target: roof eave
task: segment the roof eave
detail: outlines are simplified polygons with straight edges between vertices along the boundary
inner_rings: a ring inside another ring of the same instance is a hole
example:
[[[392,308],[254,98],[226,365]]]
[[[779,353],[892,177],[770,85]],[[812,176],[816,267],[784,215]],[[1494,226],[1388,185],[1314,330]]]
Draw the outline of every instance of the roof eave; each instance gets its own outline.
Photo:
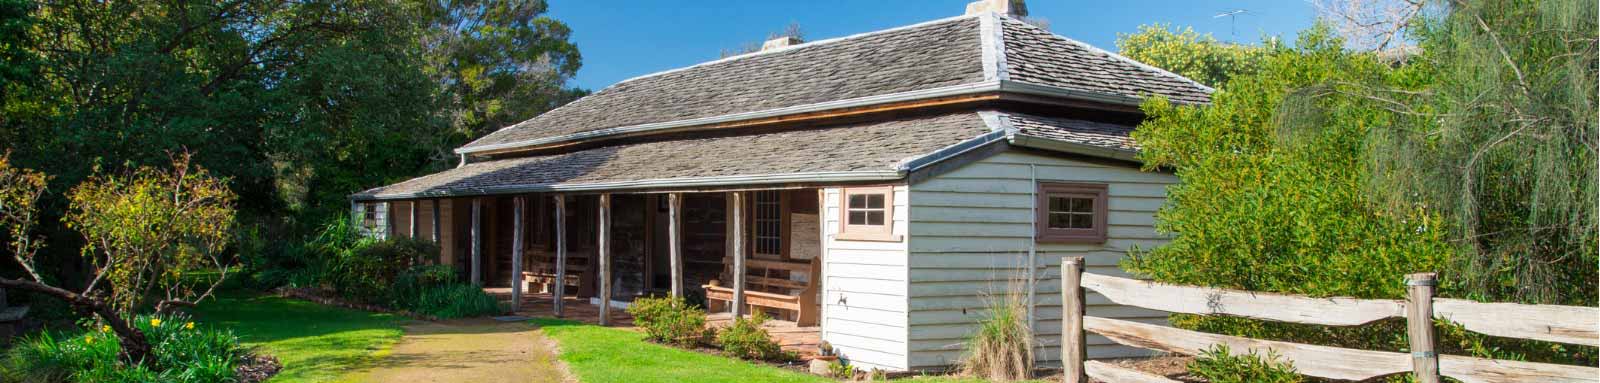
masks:
[[[1009,143],[1014,146],[1069,153],[1101,158],[1133,162],[1143,162],[1138,159],[1136,150],[1123,150],[1104,147],[1023,134],[1013,134],[1008,138]]]
[[[403,193],[364,195],[354,195],[349,198],[353,201],[376,201],[439,198],[495,195],[548,192],[577,192],[632,191],[652,189],[682,189],[805,183],[846,183],[902,180],[906,174],[904,170],[876,170],[872,171],[848,171],[701,177],[570,184],[542,184],[456,189]]]

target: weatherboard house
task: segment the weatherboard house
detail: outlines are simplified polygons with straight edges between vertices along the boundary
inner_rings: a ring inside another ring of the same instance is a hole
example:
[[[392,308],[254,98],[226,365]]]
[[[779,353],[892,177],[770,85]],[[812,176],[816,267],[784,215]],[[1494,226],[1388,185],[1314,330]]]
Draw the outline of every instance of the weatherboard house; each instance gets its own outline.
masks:
[[[354,217],[375,236],[413,236],[441,243],[442,259],[481,285],[512,288],[517,305],[552,305],[614,313],[638,296],[681,294],[715,311],[766,312],[799,328],[813,329],[843,357],[861,369],[926,370],[957,364],[965,341],[996,295],[1023,294],[1038,341],[1037,356],[1044,365],[1059,360],[1061,303],[1058,267],[1063,256],[1084,256],[1092,272],[1121,275],[1116,263],[1133,247],[1149,248],[1167,241],[1152,225],[1173,174],[1141,171],[1129,133],[1144,117],[1136,105],[1152,96],[1188,104],[1207,103],[1213,89],[1179,76],[1058,35],[1019,20],[1020,1],[988,0],[971,3],[963,16],[815,42],[775,39],[756,52],[625,80],[529,120],[496,131],[454,150],[462,157],[458,167],[352,195]],[[1160,322],[1163,313],[1118,306],[1090,293],[1088,315]],[[1091,335],[1089,357],[1134,356],[1140,352]]]

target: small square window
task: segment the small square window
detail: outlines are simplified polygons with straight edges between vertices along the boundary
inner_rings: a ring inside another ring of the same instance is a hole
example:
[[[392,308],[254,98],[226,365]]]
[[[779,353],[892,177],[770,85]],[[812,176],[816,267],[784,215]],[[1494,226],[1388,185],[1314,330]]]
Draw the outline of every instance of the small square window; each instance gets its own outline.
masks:
[[[899,241],[899,237],[892,235],[893,213],[893,187],[867,187],[865,188],[846,188],[842,190],[843,198],[843,214],[840,233],[836,238],[847,240]]]
[[[1043,182],[1038,185],[1038,210],[1037,239],[1042,242],[1091,243],[1100,243],[1106,240],[1107,200],[1107,187],[1103,184],[1056,183]]]

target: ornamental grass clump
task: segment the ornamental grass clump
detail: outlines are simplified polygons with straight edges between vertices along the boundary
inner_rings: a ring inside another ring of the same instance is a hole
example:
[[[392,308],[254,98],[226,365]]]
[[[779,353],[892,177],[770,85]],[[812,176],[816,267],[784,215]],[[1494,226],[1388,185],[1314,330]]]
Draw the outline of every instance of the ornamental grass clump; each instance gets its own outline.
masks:
[[[705,331],[705,312],[698,307],[690,304],[682,297],[649,297],[635,300],[627,309],[628,313],[633,316],[635,325],[643,329],[650,340],[690,348],[700,342]]]
[[[988,295],[988,308],[968,342],[968,353],[962,363],[962,373],[994,381],[1030,379],[1034,365],[1033,334],[1029,326],[1023,294],[1017,293],[1021,289],[1013,288],[1013,292],[997,297]]]
[[[0,382],[180,382],[225,382],[236,381],[235,369],[249,358],[248,350],[239,345],[237,337],[230,331],[200,326],[181,315],[139,316],[131,323],[147,336],[152,348],[147,360],[141,364],[123,363],[117,359],[121,351],[121,342],[108,326],[103,325],[72,334],[46,331],[20,340],[0,358]]]

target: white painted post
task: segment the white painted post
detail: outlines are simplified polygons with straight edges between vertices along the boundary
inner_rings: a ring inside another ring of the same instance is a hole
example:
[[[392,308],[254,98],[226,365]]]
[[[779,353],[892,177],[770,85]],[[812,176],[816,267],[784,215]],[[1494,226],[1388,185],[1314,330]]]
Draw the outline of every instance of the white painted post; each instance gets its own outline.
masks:
[[[409,219],[408,236],[412,239],[418,239],[418,226],[419,214],[417,210],[420,200],[413,200],[409,202]]]
[[[1435,335],[1432,323],[1433,314],[1432,301],[1438,276],[1434,273],[1418,273],[1407,276],[1408,301],[1406,308],[1409,344],[1411,349],[1414,380],[1419,383],[1440,383],[1439,360],[1435,346]]]
[[[745,285],[746,274],[744,244],[743,215],[743,192],[731,192],[730,197],[732,201],[732,217],[731,222],[733,230],[732,252],[733,264],[732,270],[734,287],[731,312],[737,317],[746,313]]]
[[[683,298],[683,266],[681,246],[681,213],[682,197],[681,193],[670,193],[668,197],[669,205],[669,263],[671,278],[671,296],[675,298]]]
[[[608,193],[599,195],[599,225],[598,252],[600,272],[600,279],[599,283],[600,293],[599,322],[601,326],[609,325],[610,304],[612,292],[611,280],[610,227],[610,209],[611,195]]]
[[[471,223],[470,276],[471,283],[475,286],[482,286],[481,269],[481,198],[473,198],[471,209]]]
[[[514,197],[513,226],[514,227],[511,272],[511,279],[512,299],[511,308],[513,312],[519,311],[523,290],[523,280],[522,269],[524,253],[524,240],[525,196],[520,196]]]
[[[563,301],[565,293],[565,283],[567,256],[567,240],[565,232],[565,196],[559,194],[555,196],[555,225],[556,247],[556,279],[553,296],[553,313],[558,318],[563,317]]]
[[[1086,356],[1086,343],[1083,322],[1085,300],[1081,282],[1085,262],[1083,256],[1063,257],[1061,268],[1061,288],[1063,299],[1063,312],[1061,350],[1064,378],[1064,383],[1084,383],[1089,382],[1083,366]]]

